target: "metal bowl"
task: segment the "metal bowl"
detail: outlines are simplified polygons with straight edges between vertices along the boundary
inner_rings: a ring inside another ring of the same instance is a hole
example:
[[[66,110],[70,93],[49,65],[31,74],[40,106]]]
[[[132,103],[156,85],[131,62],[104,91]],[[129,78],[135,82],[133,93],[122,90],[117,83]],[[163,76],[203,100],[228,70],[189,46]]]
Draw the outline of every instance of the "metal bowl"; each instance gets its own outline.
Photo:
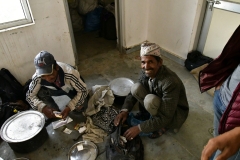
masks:
[[[98,152],[97,146],[92,142],[88,141],[80,141],[76,143],[70,148],[68,155],[68,160],[95,160],[97,156]]]
[[[134,83],[131,79],[122,77],[121,78],[117,78],[113,80],[109,83],[110,88],[113,92],[113,94],[117,96],[121,96],[125,97],[126,96],[130,93],[131,89],[131,88]]]

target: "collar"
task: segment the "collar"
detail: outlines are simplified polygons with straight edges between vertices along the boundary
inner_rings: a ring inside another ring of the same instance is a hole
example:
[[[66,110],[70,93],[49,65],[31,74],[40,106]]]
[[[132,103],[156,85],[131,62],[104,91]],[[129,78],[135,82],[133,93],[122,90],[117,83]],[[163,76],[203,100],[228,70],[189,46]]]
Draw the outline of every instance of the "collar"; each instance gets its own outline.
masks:
[[[62,68],[58,65],[59,67],[58,74],[61,85],[62,86],[66,85],[65,84],[64,79],[65,74]]]

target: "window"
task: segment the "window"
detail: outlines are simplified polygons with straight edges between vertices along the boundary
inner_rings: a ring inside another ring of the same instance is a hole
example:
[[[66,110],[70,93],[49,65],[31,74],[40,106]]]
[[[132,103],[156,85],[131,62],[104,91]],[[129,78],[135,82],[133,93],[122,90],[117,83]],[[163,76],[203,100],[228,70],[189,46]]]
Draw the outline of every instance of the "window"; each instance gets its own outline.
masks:
[[[29,6],[28,0],[0,0],[0,32],[1,32],[5,31],[22,27],[34,24],[34,20],[30,9],[30,4]]]

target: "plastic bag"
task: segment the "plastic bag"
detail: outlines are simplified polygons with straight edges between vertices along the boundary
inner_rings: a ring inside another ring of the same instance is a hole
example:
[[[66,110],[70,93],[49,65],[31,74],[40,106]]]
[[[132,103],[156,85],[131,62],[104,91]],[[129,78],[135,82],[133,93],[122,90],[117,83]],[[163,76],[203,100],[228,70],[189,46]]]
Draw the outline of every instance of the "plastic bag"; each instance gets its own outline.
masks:
[[[97,5],[98,1],[96,0],[77,0],[79,1],[78,6],[78,12],[83,15],[84,15],[93,10],[97,7]]]
[[[92,11],[86,14],[85,20],[85,24],[84,27],[85,25],[84,31],[88,32],[93,31],[99,30],[100,28],[100,20],[102,9],[102,7],[100,6],[96,8]]]

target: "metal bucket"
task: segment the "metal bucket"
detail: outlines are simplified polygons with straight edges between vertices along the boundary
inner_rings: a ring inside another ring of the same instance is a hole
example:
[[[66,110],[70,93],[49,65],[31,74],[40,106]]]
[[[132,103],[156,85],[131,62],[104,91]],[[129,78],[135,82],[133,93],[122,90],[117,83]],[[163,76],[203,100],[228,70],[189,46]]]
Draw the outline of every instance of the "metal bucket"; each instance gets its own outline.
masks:
[[[121,78],[117,78],[113,80],[109,83],[110,89],[112,90],[115,97],[114,103],[121,104],[123,104],[126,97],[130,92],[131,90],[131,88],[134,83],[131,79],[122,77]]]
[[[28,153],[36,149],[42,145],[46,140],[48,136],[47,130],[44,126],[45,122],[45,119],[43,114],[37,111],[30,110],[28,111],[24,111],[14,115],[5,121],[1,128],[1,138],[8,143],[11,148],[15,151],[21,153]]]

